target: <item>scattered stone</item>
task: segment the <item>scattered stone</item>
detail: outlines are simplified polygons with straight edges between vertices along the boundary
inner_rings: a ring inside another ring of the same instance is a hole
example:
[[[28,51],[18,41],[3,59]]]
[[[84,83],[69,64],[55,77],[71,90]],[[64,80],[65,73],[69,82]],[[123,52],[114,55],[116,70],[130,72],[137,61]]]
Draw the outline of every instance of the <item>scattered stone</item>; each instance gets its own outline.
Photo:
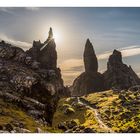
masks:
[[[17,131],[16,130],[12,130],[11,133],[17,133]]]
[[[43,112],[42,111],[34,110],[29,110],[28,113],[35,118],[38,119],[43,117]]]
[[[16,128],[17,133],[31,133],[31,131],[27,129],[23,128]]]
[[[43,131],[39,128],[37,128],[35,132],[36,133],[43,133]]]
[[[9,133],[9,131],[1,130],[0,129],[0,133]]]
[[[7,124],[4,126],[6,131],[10,131],[9,132],[13,130],[13,128],[11,124]]]
[[[84,133],[94,133],[96,132],[92,129],[90,128],[86,128],[82,131],[84,131]]]
[[[76,111],[72,108],[70,107],[68,108],[64,111],[65,116],[66,115],[74,114],[75,112]]]
[[[67,121],[66,124],[69,129],[71,129],[77,126],[77,125],[76,121],[72,120],[71,121]]]
[[[58,124],[58,128],[64,130],[62,131],[66,131],[68,129],[65,122],[62,122]]]

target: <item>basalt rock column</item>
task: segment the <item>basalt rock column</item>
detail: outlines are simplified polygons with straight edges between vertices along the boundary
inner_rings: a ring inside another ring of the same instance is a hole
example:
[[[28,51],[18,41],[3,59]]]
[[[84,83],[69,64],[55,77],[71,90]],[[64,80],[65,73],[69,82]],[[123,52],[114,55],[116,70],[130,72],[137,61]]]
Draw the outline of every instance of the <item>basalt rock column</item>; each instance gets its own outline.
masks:
[[[92,45],[89,39],[87,39],[85,47],[84,54],[83,53],[84,60],[85,72],[84,72],[74,80],[72,88],[72,96],[80,96],[88,94],[96,91],[100,91],[104,89],[104,79],[103,75],[98,72],[98,64],[96,55]]]
[[[98,68],[98,64],[96,55],[95,54],[95,50],[94,52],[93,46],[89,39],[87,39],[85,47],[84,53],[83,57],[84,55],[84,60],[85,72],[93,72],[91,73],[96,72],[97,72]]]

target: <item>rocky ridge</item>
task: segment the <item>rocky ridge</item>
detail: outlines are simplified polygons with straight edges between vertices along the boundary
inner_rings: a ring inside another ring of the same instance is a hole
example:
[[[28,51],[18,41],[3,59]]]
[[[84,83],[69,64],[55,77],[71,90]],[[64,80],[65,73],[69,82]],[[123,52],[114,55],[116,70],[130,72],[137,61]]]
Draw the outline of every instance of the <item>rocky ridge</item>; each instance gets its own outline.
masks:
[[[51,125],[53,117],[53,115],[56,109],[57,103],[62,93],[63,95],[65,90],[61,76],[61,73],[59,68],[57,68],[57,62],[56,64],[57,58],[57,54],[55,48],[55,43],[52,35],[50,39],[50,32],[46,43],[35,45],[36,44],[37,44],[34,40],[33,46],[30,50],[26,52],[20,48],[14,46],[3,41],[0,42],[0,95],[5,101],[12,102],[17,105],[19,106],[26,112],[33,115],[34,119],[37,115],[40,119],[44,119],[44,121]],[[40,50],[43,46],[43,50]],[[36,51],[36,49],[38,50],[39,49],[40,51]],[[40,57],[41,55],[42,53],[42,57]]]
[[[140,84],[140,79],[130,66],[129,67],[125,64],[124,64],[122,60],[122,55],[120,51],[114,50],[112,55],[109,58],[107,65],[107,70],[102,74],[98,72],[98,63],[96,55],[92,45],[88,38],[85,47],[83,58],[84,60],[85,72],[84,72],[74,80],[71,90],[72,92],[72,96],[80,96],[94,92],[101,91],[109,89],[116,89],[120,90],[125,89],[129,89],[129,88]]]
[[[114,50],[112,55],[109,58],[107,65],[107,69],[103,74],[105,78],[105,82],[107,90],[108,89],[113,87],[121,90],[122,89],[127,89],[133,86],[138,85],[140,84],[140,80],[136,73],[135,73],[131,67],[131,66],[128,67],[127,65],[123,63],[122,58],[121,52],[120,52],[116,50]]]

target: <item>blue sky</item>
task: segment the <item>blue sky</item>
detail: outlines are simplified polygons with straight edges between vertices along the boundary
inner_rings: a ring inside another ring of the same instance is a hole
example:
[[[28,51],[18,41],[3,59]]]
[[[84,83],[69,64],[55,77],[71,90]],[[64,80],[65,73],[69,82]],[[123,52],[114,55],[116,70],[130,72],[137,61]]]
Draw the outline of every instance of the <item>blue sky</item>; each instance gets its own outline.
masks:
[[[121,50],[123,54],[123,58],[124,62],[131,66],[139,75],[140,71],[139,63],[140,45],[140,8],[14,8],[0,8],[0,39],[4,39],[25,49],[31,47],[33,40],[39,40],[39,39],[43,42],[47,37],[48,32],[50,25],[53,29],[55,35],[56,33],[56,42],[58,54],[58,66],[62,69],[62,73],[64,80],[66,84],[71,84],[74,79],[83,71],[83,63],[82,59],[85,42],[88,37],[93,44],[94,48],[99,60],[99,71],[104,72],[106,68],[107,59],[113,50],[113,49],[117,49]]]

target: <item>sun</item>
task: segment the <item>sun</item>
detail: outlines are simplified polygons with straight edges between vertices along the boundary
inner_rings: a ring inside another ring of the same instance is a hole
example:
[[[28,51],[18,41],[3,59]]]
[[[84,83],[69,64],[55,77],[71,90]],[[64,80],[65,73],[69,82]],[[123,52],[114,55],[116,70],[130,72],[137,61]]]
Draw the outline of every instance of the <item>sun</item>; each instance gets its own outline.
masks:
[[[42,28],[42,32],[44,32],[42,35],[42,40],[46,40],[48,38],[49,34],[50,28],[52,29],[52,38],[54,39],[55,43],[60,45],[61,44],[62,45],[65,39],[63,38],[65,38],[64,33],[64,31],[58,26],[51,26],[46,30],[47,29],[43,29],[46,27]]]
[[[60,31],[59,33],[59,31],[54,29],[53,32],[53,37],[56,43],[60,43],[62,40],[62,35]]]

